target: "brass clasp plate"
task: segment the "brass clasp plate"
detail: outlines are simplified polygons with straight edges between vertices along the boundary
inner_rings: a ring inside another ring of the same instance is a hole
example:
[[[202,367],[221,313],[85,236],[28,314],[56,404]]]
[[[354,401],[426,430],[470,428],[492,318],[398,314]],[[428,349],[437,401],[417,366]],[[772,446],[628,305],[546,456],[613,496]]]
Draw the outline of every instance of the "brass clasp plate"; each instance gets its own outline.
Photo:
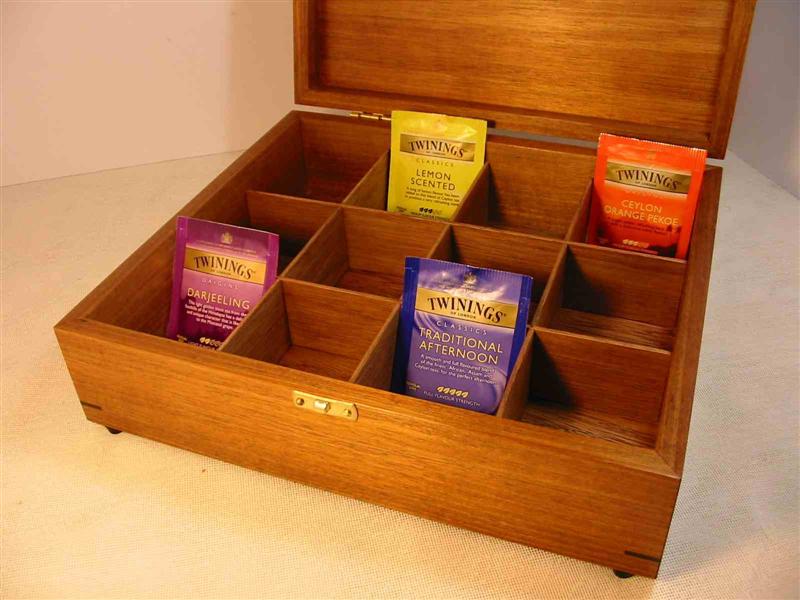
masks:
[[[312,394],[297,391],[293,391],[292,396],[292,400],[294,405],[299,408],[320,414],[346,419],[352,421],[357,421],[358,417],[358,410],[355,404],[336,400]]]

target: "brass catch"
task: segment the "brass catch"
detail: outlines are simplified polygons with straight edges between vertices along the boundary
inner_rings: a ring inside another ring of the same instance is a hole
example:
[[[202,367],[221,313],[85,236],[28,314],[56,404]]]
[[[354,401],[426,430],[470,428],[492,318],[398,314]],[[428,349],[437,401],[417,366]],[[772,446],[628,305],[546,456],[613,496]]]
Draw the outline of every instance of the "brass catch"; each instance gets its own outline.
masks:
[[[371,120],[380,121],[391,121],[391,117],[384,115],[380,113],[371,113],[359,111],[351,111],[349,115],[351,117]]]
[[[355,404],[336,400],[298,391],[293,391],[292,398],[293,403],[296,407],[325,415],[342,418],[352,421],[357,421],[358,417],[358,410]]]

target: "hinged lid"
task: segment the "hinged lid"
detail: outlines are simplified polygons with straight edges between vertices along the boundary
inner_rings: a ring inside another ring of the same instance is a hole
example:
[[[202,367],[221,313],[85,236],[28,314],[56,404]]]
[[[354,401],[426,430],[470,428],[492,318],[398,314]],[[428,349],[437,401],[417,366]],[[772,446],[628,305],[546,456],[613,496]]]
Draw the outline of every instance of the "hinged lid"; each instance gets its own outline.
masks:
[[[516,0],[512,2],[475,0],[295,0],[295,98],[298,103],[386,114],[395,109],[414,109],[487,119],[494,127],[553,136],[595,140],[601,131],[708,148],[710,156],[720,158],[725,154],[755,0]]]

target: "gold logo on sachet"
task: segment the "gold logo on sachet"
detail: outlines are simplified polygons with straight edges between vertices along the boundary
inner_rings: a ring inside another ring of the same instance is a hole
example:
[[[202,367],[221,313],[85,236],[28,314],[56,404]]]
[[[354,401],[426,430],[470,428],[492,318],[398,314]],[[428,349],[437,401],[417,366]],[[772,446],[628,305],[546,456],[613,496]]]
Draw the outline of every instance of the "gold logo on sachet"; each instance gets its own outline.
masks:
[[[222,255],[212,252],[189,247],[185,248],[184,268],[198,272],[244,282],[262,284],[265,280],[267,263]]]
[[[653,169],[641,166],[612,162],[608,162],[606,168],[605,181],[612,183],[664,192],[680,194],[688,194],[692,174],[678,173]]]
[[[515,328],[518,310],[517,304],[454,295],[444,292],[418,287],[415,305],[415,310],[437,315],[459,319],[486,325],[492,325],[507,328]]]
[[[407,153],[466,162],[473,162],[475,158],[476,143],[472,142],[466,142],[454,140],[446,140],[413,135],[403,133],[400,137],[400,151]]]

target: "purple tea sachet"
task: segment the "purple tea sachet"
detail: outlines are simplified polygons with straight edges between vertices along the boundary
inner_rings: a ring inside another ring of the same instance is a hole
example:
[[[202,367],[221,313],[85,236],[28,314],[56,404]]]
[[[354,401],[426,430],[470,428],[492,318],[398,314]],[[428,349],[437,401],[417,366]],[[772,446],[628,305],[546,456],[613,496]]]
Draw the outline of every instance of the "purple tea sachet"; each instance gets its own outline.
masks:
[[[210,348],[218,348],[276,280],[279,254],[279,236],[273,233],[208,221],[179,216],[177,222],[170,315],[166,332],[167,337],[183,342]]]
[[[407,258],[393,387],[395,392],[486,413],[495,413],[525,336],[533,282],[529,276],[430,259]]]

